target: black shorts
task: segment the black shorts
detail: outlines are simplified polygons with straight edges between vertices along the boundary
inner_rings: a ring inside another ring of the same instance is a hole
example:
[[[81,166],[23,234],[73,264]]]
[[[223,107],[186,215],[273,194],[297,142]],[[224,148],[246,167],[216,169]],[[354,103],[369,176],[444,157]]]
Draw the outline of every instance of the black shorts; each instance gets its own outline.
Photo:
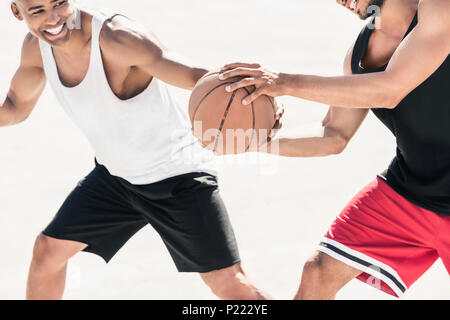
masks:
[[[102,257],[108,263],[124,244],[140,229],[149,224],[158,232],[169,251],[179,272],[196,272],[203,273],[232,266],[240,262],[239,254],[233,230],[224,204],[220,196],[216,177],[207,173],[190,173],[170,178],[163,181],[147,185],[133,185],[123,179],[111,175],[104,166],[97,164],[94,170],[73,190],[43,234],[55,238],[80,242],[88,245],[84,251],[94,253]]]

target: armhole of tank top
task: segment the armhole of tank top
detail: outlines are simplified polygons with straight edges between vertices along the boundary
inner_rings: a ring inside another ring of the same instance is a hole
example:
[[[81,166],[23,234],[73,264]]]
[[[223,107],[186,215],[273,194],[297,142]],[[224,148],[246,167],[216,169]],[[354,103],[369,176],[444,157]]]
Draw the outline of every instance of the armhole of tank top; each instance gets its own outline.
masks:
[[[351,61],[351,65],[352,73],[355,74],[359,73],[360,69],[360,62],[366,50],[367,44],[367,26],[365,26],[363,30],[360,33],[355,43],[352,54]]]
[[[56,65],[50,45],[40,39],[38,39],[39,48],[41,55],[42,63],[47,79],[53,79],[51,78],[58,75],[57,69]]]
[[[95,48],[96,52],[100,53],[100,41],[101,31],[105,22],[109,19],[106,15],[102,14],[96,14],[98,15],[93,15],[92,20],[92,41],[92,46],[93,50],[95,46]]]
[[[418,21],[418,11],[416,11],[416,13],[404,37],[403,36],[403,40],[408,36],[417,25]]]
[[[102,13],[92,14],[91,31],[91,49],[90,64],[88,72],[92,72],[95,66],[101,66],[101,71],[104,76],[106,81],[106,75],[104,71],[103,61],[101,52],[100,41],[101,31],[105,22],[109,18]]]
[[[117,97],[112,90],[109,84],[104,68],[104,66],[100,44],[101,31],[105,23],[116,16],[122,16],[128,19],[130,18],[120,14],[115,14],[107,15],[102,12],[98,12],[97,14],[93,14],[92,23],[92,50],[96,50],[91,53],[91,67],[95,64],[101,67],[101,72],[107,85],[107,89],[110,94],[120,101],[125,102],[140,99],[148,94],[149,88],[161,84],[156,84],[157,80],[154,76],[149,84],[141,93],[134,97],[126,100],[122,100]],[[91,69],[90,67],[89,73]]]

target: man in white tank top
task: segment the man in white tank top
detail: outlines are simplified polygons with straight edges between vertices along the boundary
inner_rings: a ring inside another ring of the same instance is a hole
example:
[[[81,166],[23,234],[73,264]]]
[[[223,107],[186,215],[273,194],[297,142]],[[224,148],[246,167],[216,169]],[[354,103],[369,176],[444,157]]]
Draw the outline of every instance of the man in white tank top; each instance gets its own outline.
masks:
[[[192,67],[168,57],[162,46],[146,32],[141,31],[133,22],[122,16],[109,17],[89,13],[78,8],[68,0],[14,0],[10,6],[16,18],[26,23],[30,32],[24,39],[20,65],[12,81],[8,95],[0,109],[0,126],[13,125],[21,122],[29,116],[44,89],[47,80],[67,113],[88,138],[96,154],[96,168],[79,183],[63,204],[53,220],[36,240],[27,285],[27,299],[57,299],[63,296],[67,260],[82,250],[100,255],[107,263],[138,229],[150,224],[160,234],[180,272],[197,272],[218,297],[226,299],[263,299],[267,297],[248,282],[241,268],[237,245],[227,213],[218,191],[217,179],[212,170],[211,156],[202,149],[192,135],[187,115],[179,109],[167,90],[166,83],[190,90],[208,70]]]

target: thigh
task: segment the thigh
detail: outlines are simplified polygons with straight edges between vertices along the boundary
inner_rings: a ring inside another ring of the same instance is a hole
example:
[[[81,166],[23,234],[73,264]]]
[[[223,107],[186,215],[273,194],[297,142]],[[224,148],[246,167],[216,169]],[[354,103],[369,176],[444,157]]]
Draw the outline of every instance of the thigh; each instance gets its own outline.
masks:
[[[400,296],[419,278],[428,270],[438,257],[434,242],[435,234],[437,227],[434,214],[423,209],[409,202],[394,191],[382,179],[377,179],[361,191],[344,209],[334,222],[325,236],[319,248],[320,251],[363,272],[358,278],[366,283],[395,296]]]
[[[85,244],[84,251],[100,255],[107,263],[123,245],[140,229],[147,224],[146,220],[130,207],[127,191],[114,177],[110,176],[102,166],[97,166],[87,177],[80,182],[67,198],[51,222],[43,232],[45,236],[61,240],[73,241]]]
[[[195,272],[204,273],[232,266],[240,262],[239,252],[231,223],[225,206],[219,192],[216,177],[208,174],[197,173],[177,177],[168,184],[163,182],[165,190],[158,190],[171,196],[163,199],[151,200],[141,197],[137,200],[139,208],[143,215],[161,236],[180,272]]]

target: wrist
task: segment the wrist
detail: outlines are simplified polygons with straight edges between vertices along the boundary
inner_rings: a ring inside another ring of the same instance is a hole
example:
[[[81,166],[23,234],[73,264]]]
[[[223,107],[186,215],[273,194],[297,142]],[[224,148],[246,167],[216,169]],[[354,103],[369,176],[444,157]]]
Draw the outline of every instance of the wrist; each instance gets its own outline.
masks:
[[[200,79],[210,71],[202,68],[195,68],[193,69],[194,79],[194,87]]]
[[[285,95],[292,96],[294,91],[295,91],[295,84],[296,80],[294,75],[291,74],[281,73],[279,75],[281,95]]]
[[[198,77],[197,81],[201,79],[202,77],[211,72],[213,71],[207,69],[201,68],[199,68],[198,71]]]

